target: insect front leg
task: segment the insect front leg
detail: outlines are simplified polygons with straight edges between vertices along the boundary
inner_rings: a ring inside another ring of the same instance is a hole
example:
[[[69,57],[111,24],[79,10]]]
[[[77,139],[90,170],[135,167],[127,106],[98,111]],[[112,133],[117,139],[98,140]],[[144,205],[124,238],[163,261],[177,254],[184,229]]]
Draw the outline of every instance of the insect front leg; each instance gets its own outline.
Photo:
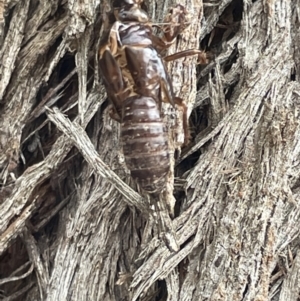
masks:
[[[164,23],[166,23],[167,24],[162,26],[163,33],[163,39],[168,43],[172,43],[177,37],[189,24],[187,21],[187,12],[184,6],[183,6],[179,4],[170,10],[168,14],[164,19]]]
[[[161,27],[154,25],[152,25],[160,29],[163,33],[163,37],[159,37],[152,34],[151,38],[154,46],[159,53],[163,56],[163,52],[173,44],[180,33],[189,25],[187,21],[187,13],[184,6],[178,4],[168,12],[170,13],[165,17],[164,22],[166,24]],[[204,52],[197,49],[188,49],[168,56],[164,56],[164,61],[171,61],[186,57],[191,56],[197,55],[199,64],[203,64],[207,63],[207,58]]]
[[[157,27],[163,33],[162,37],[158,37],[153,34],[152,39],[153,44],[159,52],[165,50],[172,45],[179,34],[188,26],[188,22],[186,22],[187,16],[186,18],[187,13],[185,7],[179,4],[174,7],[175,8],[170,9],[169,13],[164,19],[163,23],[166,24],[161,27],[153,24],[153,27]]]

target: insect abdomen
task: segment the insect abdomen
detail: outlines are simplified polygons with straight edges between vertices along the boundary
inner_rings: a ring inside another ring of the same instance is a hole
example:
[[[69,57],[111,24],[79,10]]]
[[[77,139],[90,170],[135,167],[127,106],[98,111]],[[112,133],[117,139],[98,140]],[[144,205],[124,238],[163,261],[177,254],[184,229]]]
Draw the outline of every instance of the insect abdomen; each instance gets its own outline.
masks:
[[[168,139],[165,126],[160,116],[160,111],[158,106],[153,98],[140,96],[134,96],[129,98],[124,102],[123,111],[123,116],[121,132],[121,138],[126,164],[131,173],[132,178],[138,183],[141,188],[150,193],[161,191],[164,187],[167,174],[169,170],[169,160]]]

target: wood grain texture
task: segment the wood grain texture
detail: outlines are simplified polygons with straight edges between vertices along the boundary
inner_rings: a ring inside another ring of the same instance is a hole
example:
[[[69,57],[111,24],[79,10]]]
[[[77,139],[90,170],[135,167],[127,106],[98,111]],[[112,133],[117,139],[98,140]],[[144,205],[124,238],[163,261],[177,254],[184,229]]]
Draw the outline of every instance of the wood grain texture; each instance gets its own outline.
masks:
[[[299,65],[299,1],[245,1],[233,0],[209,1],[187,0],[183,3],[190,13],[190,24],[167,54],[199,46],[211,56],[206,66],[198,66],[196,57],[182,59],[168,64],[177,96],[182,97],[189,107],[192,140],[179,157],[182,136],[181,113],[166,105],[163,110],[171,144],[172,174],[168,180],[168,190],[157,198],[140,194],[130,179],[121,150],[119,125],[108,117],[106,95],[99,79],[97,54],[102,33],[102,15],[109,1],[35,1],[10,1],[0,4],[0,133],[0,300],[162,300],[175,301],[200,300],[245,301],[282,300],[297,301],[299,294],[299,226],[300,140],[299,111],[300,104]],[[153,23],[161,23],[167,11],[175,2],[148,0],[146,4]]]

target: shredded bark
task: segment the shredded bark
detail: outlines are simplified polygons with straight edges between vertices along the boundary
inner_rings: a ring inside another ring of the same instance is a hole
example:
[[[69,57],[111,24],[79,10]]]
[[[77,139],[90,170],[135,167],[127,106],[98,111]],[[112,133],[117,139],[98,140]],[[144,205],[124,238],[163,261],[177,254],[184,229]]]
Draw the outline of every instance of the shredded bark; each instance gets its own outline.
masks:
[[[182,111],[163,105],[164,118],[169,131],[171,167],[165,191],[158,195],[148,195],[138,189],[126,167],[119,140],[119,124],[109,117],[107,97],[99,75],[97,54],[110,1],[32,1],[0,1],[0,300],[162,300],[295,301],[299,300],[299,231],[300,213],[298,202],[300,195],[300,129],[299,122],[300,94],[299,1],[188,0],[181,2],[189,12],[189,25],[168,51],[167,55],[187,49],[202,49],[209,60],[205,65],[197,64],[197,56],[166,63],[176,93],[187,105],[190,118],[191,142],[183,149]],[[159,25],[176,1],[149,0],[144,2],[154,25]]]

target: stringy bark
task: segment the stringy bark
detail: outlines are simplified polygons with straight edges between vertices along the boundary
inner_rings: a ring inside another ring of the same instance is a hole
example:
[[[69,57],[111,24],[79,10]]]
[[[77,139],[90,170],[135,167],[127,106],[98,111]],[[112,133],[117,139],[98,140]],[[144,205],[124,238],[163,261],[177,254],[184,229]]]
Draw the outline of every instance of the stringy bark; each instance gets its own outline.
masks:
[[[181,113],[167,105],[163,108],[169,131],[171,151],[174,157],[166,192],[155,198],[143,194],[130,179],[119,143],[119,125],[108,117],[106,95],[101,83],[98,67],[97,49],[103,32],[102,21],[110,3],[96,1],[29,1],[0,1],[0,300],[162,300],[297,301],[300,292],[299,273],[299,233],[300,133],[299,118],[300,96],[299,1],[271,0],[248,1],[234,0],[211,1],[187,0],[183,2],[190,14],[190,24],[167,54],[198,47],[207,52],[209,63],[199,67],[195,56],[167,64],[176,94],[188,104],[192,138],[190,144],[180,151],[182,132]],[[145,1],[154,24],[161,22],[169,9],[176,1]]]

